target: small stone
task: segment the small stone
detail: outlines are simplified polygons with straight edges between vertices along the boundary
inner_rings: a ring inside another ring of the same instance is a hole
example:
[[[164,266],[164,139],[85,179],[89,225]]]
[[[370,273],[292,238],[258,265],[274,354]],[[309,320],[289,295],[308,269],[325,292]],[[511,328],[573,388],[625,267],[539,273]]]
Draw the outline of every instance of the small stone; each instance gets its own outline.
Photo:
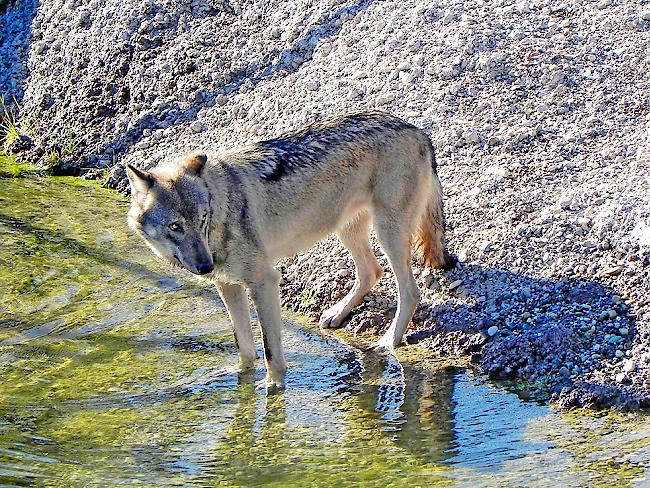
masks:
[[[202,122],[198,121],[194,121],[194,122],[190,124],[190,128],[193,132],[198,133],[199,133],[205,130],[205,127]]]
[[[331,43],[324,43],[320,48],[320,53],[323,57],[327,57],[330,53],[332,51],[332,47]]]
[[[583,227],[589,227],[587,226],[591,223],[591,219],[584,217],[579,217],[577,220],[578,224]]]
[[[611,309],[607,311],[608,318],[613,319],[617,317],[618,315],[618,314],[615,309]]]
[[[626,373],[622,372],[616,375],[615,379],[617,383],[624,383],[627,381],[627,377]]]
[[[615,352],[615,356],[618,358],[620,358],[624,356],[624,355],[623,351],[619,350],[616,350]]]
[[[468,254],[466,250],[462,249],[464,250],[459,251],[458,255],[457,256],[459,262],[463,263],[467,262],[468,258]]]
[[[491,136],[488,140],[488,145],[491,146],[495,146],[500,144],[501,142],[501,138],[497,136]]]
[[[619,334],[624,337],[627,337],[629,333],[629,329],[625,327],[623,327],[619,329]]]
[[[641,357],[641,362],[646,364],[649,363],[650,363],[650,352],[644,352],[646,353],[642,353],[640,359]]]
[[[623,268],[620,266],[613,266],[603,271],[603,275],[608,276],[614,276],[618,275],[622,272]]]
[[[560,368],[559,372],[561,376],[569,376],[570,373],[568,368],[565,366],[564,366]]]
[[[482,241],[479,245],[479,249],[482,251],[486,252],[490,250],[492,246],[490,242],[491,241],[484,240],[486,241]]]
[[[464,141],[468,144],[478,144],[480,141],[480,135],[478,131],[474,129],[469,129],[465,130],[462,137]]]
[[[461,280],[455,280],[449,285],[449,289],[452,290],[459,287],[464,282]]]
[[[551,77],[549,84],[554,87],[558,85],[564,80],[564,76],[562,72],[560,71],[556,71]]]
[[[492,326],[488,328],[487,332],[489,337],[494,337],[499,331],[498,327],[496,326]]]
[[[646,11],[644,11],[641,15],[642,20],[649,22],[650,22],[650,10]]]
[[[600,0],[602,1],[598,2],[597,7],[599,9],[604,9],[612,5],[612,0]]]
[[[567,195],[562,195],[559,200],[558,203],[559,207],[565,210],[569,209],[571,205],[572,201],[571,197]]]
[[[632,372],[636,370],[636,366],[635,362],[631,359],[628,359],[624,361],[623,366],[623,371],[627,373],[628,373]]]
[[[468,291],[465,287],[461,286],[460,286],[453,291],[455,295],[459,298],[465,299],[469,296],[469,292]]]
[[[306,89],[312,91],[317,91],[319,87],[319,84],[317,80],[311,79],[307,79],[304,83]]]

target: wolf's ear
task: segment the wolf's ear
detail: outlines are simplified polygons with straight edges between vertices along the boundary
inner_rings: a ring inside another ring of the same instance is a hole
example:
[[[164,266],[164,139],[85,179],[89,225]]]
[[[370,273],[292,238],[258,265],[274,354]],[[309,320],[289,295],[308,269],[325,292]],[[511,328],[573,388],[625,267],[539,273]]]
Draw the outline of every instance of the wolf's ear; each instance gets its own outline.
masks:
[[[207,162],[207,155],[203,152],[199,151],[195,151],[187,156],[182,162],[181,165],[188,170],[193,172],[199,174]]]
[[[153,176],[149,172],[143,171],[127,163],[126,168],[127,176],[131,185],[132,193],[136,193],[140,192],[145,193],[151,188],[154,182]]]

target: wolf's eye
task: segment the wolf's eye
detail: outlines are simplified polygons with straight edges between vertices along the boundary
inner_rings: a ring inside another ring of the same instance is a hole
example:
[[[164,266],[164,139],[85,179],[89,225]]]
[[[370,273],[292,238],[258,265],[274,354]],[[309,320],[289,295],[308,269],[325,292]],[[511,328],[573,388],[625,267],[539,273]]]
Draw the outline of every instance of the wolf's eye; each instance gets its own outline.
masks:
[[[181,232],[182,230],[182,229],[181,225],[177,222],[173,222],[168,226],[171,231],[177,232]]]

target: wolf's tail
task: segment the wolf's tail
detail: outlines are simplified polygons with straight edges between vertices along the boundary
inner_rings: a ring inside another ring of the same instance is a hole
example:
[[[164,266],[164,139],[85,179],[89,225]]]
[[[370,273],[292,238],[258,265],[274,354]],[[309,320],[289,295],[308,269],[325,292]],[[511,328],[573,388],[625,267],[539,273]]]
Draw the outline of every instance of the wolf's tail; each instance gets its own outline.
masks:
[[[447,270],[453,268],[456,263],[456,259],[447,252],[445,240],[445,223],[443,203],[443,194],[441,184],[437,175],[435,155],[431,146],[430,148],[431,152],[432,176],[432,183],[425,210],[422,215],[420,222],[414,234],[414,246],[417,252],[428,266],[435,268]]]

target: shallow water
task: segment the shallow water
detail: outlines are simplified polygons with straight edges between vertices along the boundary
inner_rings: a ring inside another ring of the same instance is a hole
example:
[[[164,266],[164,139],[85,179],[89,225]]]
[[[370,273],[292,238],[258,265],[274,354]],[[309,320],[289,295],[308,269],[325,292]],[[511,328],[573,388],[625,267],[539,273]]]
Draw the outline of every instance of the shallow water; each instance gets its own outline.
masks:
[[[254,385],[264,376],[262,367],[247,375],[237,373],[235,348],[224,310],[213,289],[158,263],[124,225],[127,201],[109,192],[80,186],[71,179],[0,179],[0,433],[0,485],[12,486],[333,486],[549,486],[645,486],[650,457],[650,426],[644,417],[629,415],[593,416],[555,413],[545,406],[525,401],[504,387],[492,384],[464,370],[441,365],[424,368],[416,361],[367,355],[338,333],[325,335],[298,320],[287,322],[286,344],[289,369],[286,392],[268,396]]]

